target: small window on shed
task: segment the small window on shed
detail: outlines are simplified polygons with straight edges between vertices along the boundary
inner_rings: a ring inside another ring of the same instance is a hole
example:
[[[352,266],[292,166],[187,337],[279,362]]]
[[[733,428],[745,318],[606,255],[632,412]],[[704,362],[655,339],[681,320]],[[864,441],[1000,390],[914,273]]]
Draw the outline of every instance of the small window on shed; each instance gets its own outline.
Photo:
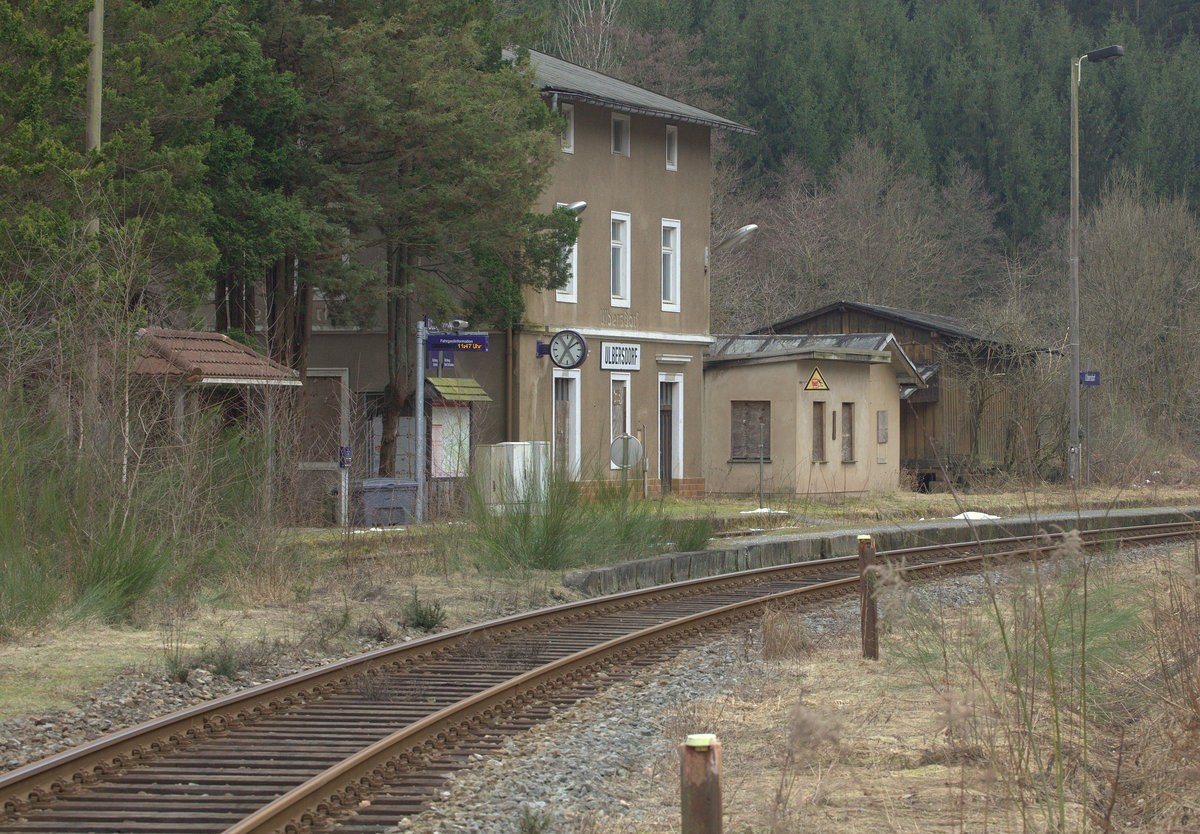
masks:
[[[730,459],[734,461],[754,461],[770,459],[770,401],[731,401],[731,448]]]
[[[877,444],[883,445],[888,443],[888,412],[885,410],[879,410],[877,413]]]

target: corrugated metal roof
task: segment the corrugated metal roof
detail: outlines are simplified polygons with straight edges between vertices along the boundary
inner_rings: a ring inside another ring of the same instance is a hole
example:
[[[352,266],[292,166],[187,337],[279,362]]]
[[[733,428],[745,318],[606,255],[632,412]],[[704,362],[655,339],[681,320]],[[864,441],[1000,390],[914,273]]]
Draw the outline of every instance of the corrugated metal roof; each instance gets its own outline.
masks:
[[[447,401],[469,401],[492,402],[491,398],[477,381],[471,378],[426,377],[426,381],[435,391],[440,399]]]
[[[195,331],[182,331],[154,328],[143,328],[137,332],[141,343],[141,354],[134,366],[133,373],[170,376],[188,384],[275,386],[299,386],[301,382],[297,372],[219,333]]]
[[[919,387],[925,385],[916,367],[890,333],[867,334],[716,335],[706,355],[706,365],[764,359],[814,358],[846,361],[889,362],[895,366],[898,382]]]
[[[557,94],[560,100],[582,102],[623,112],[703,125],[742,133],[755,134],[753,129],[712,113],[546,54],[528,50],[535,73],[536,82],[545,94]],[[512,50],[504,50],[505,57],[510,60],[516,56]]]
[[[998,341],[994,335],[967,321],[951,317],[873,304],[842,300],[799,314],[777,323],[758,329],[755,333],[776,332],[800,325],[811,319],[834,311],[847,310],[860,311],[949,335],[991,342]]]

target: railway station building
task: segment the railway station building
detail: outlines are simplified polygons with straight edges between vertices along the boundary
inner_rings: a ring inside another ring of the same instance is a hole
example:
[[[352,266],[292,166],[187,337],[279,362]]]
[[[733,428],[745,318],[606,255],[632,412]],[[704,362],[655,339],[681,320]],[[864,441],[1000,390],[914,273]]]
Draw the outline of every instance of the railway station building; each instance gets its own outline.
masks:
[[[948,488],[947,482],[967,483],[973,476],[1016,471],[1038,457],[1040,442],[1036,410],[1039,360],[1050,352],[1016,346],[981,327],[961,319],[888,306],[841,300],[808,310],[756,331],[764,335],[840,335],[883,331],[892,334],[896,344],[914,364],[923,384],[903,387],[898,418],[900,466],[925,490]]]
[[[522,327],[488,334],[488,351],[437,357],[455,365],[426,366],[428,476],[460,480],[474,461],[474,449],[483,444],[536,444],[575,479],[587,481],[620,477],[609,455],[612,440],[623,433],[639,438],[645,456],[634,474],[648,493],[704,494],[703,358],[711,343],[709,285],[711,142],[714,131],[754,132],[720,116],[541,53],[529,53],[545,105],[560,114],[566,122],[550,185],[532,208],[539,211],[572,205],[580,217],[579,240],[570,255],[573,277],[558,291],[525,290],[526,317]],[[385,386],[386,327],[382,319],[365,328],[340,328],[324,314],[318,301],[308,364],[332,386],[343,385],[360,405],[351,421],[350,444],[363,452],[354,477],[367,477],[377,470],[381,423],[371,407]],[[413,420],[402,420],[396,472],[413,478]]]

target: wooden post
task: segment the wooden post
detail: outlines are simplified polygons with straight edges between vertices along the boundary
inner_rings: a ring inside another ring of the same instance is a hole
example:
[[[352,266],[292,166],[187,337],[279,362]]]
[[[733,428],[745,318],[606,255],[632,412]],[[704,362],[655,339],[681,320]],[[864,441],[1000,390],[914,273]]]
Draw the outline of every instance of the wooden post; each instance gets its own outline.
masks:
[[[712,734],[694,734],[688,736],[686,742],[680,746],[681,770],[681,784],[682,834],[722,834],[722,802],[720,778],[720,742]]]
[[[878,659],[877,608],[875,594],[877,579],[874,569],[876,563],[873,539],[868,535],[859,535],[858,541],[860,584],[861,629],[862,651],[864,659]]]

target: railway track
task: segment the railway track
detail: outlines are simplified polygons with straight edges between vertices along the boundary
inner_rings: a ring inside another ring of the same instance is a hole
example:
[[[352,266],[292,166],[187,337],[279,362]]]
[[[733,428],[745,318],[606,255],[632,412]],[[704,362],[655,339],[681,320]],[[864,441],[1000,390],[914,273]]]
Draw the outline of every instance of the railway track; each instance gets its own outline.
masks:
[[[225,832],[378,831],[423,808],[448,775],[564,706],[704,638],[709,632],[752,621],[768,606],[809,606],[858,591],[857,557],[842,557],[742,572],[563,605],[394,646],[237,693],[124,730],[0,776],[0,832]],[[1059,537],[1023,537],[880,552],[879,559],[899,565],[913,579],[978,569],[982,561],[1046,556],[1060,546]],[[1086,547],[1133,546],[1197,535],[1195,523],[1183,522],[1079,533]]]

